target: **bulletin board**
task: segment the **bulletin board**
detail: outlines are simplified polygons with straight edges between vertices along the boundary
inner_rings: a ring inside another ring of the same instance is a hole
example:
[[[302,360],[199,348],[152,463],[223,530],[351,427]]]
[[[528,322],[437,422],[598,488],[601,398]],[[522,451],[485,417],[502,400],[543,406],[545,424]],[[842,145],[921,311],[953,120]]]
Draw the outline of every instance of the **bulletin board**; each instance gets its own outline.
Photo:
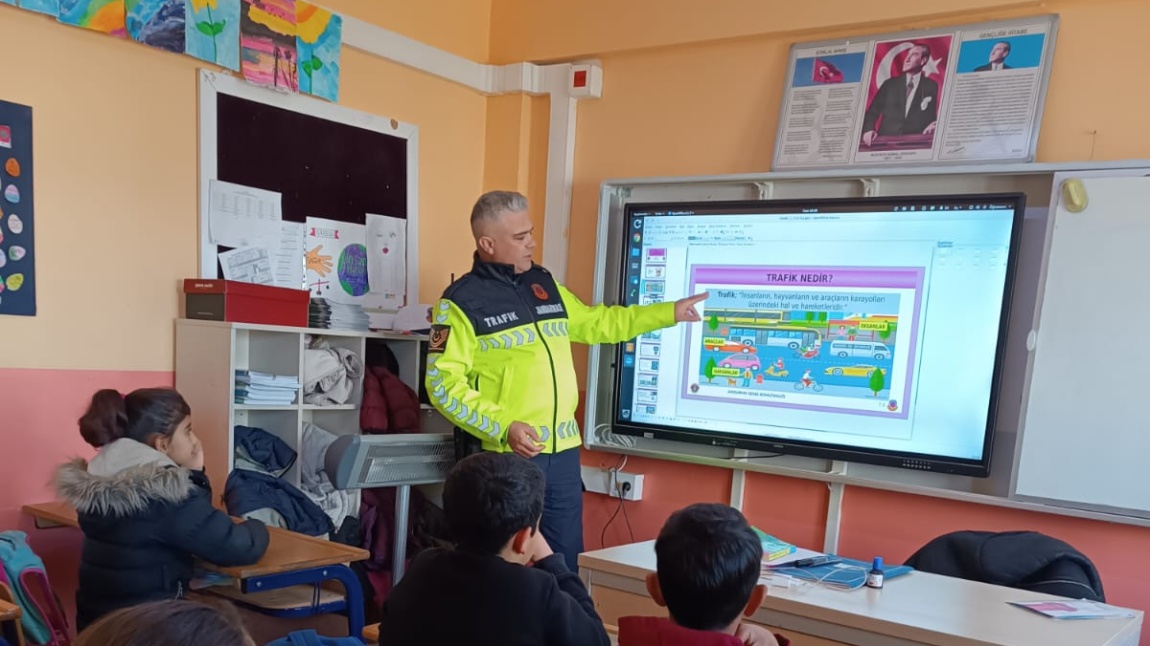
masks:
[[[817,42],[796,43],[791,48],[779,118],[773,166],[774,171],[893,166],[932,166],[1033,161],[1052,64],[1059,22],[1057,14],[1026,18]]]
[[[32,107],[0,100],[0,315],[34,316],[36,312],[36,274],[35,270],[33,169],[32,160],[33,148]]]
[[[218,254],[230,249],[214,243],[210,228],[209,208],[213,181],[217,180],[281,194],[283,221],[303,223],[309,218],[322,218],[338,223],[365,224],[369,212],[406,220],[407,298],[418,297],[418,181],[418,129],[412,125],[298,95],[256,87],[228,75],[200,71],[200,277],[215,278],[223,276]]]

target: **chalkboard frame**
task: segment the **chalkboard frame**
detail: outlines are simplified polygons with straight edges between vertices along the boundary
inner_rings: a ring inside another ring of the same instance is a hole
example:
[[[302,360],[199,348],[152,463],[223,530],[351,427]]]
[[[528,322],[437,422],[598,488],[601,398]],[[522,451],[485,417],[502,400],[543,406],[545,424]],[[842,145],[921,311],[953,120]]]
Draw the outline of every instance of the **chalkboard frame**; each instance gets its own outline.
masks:
[[[309,216],[363,224],[367,212],[407,219],[407,303],[418,297],[418,126],[311,98],[255,86],[233,76],[200,69],[199,82],[199,278],[221,277],[217,254],[228,249],[211,243],[208,210],[211,180],[221,180],[282,193],[284,220],[301,222]],[[265,149],[256,148],[275,136]]]

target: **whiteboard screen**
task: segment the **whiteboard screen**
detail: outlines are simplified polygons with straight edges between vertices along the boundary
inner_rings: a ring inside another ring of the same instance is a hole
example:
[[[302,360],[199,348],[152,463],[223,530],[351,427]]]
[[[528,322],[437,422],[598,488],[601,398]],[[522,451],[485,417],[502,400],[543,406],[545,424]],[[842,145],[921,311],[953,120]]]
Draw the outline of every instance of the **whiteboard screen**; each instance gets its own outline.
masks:
[[[1150,224],[1145,205],[1150,202],[1150,177],[1109,177],[1081,179],[1084,210],[1072,212],[1063,198],[1052,211],[1053,227],[1041,304],[1015,484],[1015,495],[1068,503],[1076,507],[1150,516],[1150,488],[1144,475],[1150,452],[1150,434],[1146,427],[1146,371],[1150,363],[1150,347],[1143,329],[1147,324],[1144,279]]]

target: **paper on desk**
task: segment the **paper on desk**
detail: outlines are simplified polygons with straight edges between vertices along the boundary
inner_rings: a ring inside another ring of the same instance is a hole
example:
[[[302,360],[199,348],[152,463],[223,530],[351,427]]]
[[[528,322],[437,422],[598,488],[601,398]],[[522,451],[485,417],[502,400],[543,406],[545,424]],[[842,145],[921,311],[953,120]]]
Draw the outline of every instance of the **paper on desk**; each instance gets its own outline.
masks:
[[[374,308],[392,312],[397,311],[405,303],[406,273],[406,219],[366,213],[366,240],[370,291],[365,303]]]
[[[294,289],[304,289],[306,280],[305,261],[305,250],[306,228],[305,223],[289,222],[280,222],[280,234],[277,248],[274,255],[275,286]]]
[[[213,244],[235,248],[264,246],[273,248],[280,235],[280,225],[282,218],[281,197],[279,193],[216,180],[211,180],[209,188],[209,235]]]
[[[1131,618],[1135,616],[1135,612],[1128,609],[1088,600],[1065,600],[1007,602],[1010,604],[1036,612],[1055,619],[1091,619],[1114,618]]]
[[[265,247],[243,247],[218,254],[224,278],[228,280],[265,285],[273,285],[274,281],[271,262],[268,251]]]

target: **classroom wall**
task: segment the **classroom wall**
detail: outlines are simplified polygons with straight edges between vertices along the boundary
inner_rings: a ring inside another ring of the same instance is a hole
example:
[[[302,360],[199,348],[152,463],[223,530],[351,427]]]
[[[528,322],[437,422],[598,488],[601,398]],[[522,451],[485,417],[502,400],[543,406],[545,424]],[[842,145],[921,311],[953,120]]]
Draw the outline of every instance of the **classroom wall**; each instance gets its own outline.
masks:
[[[52,497],[47,483],[55,466],[71,455],[91,453],[78,436],[76,422],[92,392],[101,386],[129,390],[141,386],[173,384],[175,318],[178,314],[178,280],[196,275],[198,254],[197,77],[198,61],[64,25],[42,16],[0,4],[0,58],[6,61],[0,98],[34,106],[38,317],[0,317],[0,529],[20,523],[19,505]],[[464,225],[472,203],[484,184],[487,98],[469,90],[346,47],[343,52],[341,103],[355,109],[416,124],[420,129],[420,301],[435,299],[450,277],[469,268],[472,243]],[[366,12],[358,16],[463,55],[484,59],[487,50],[489,7],[487,0],[441,0],[423,3],[336,1],[328,5],[338,11]],[[444,21],[445,13],[462,20]]]
[[[788,11],[790,5],[750,3],[738,10],[691,9],[684,3],[662,2],[668,9],[644,14],[645,1],[614,6],[612,21],[596,20],[598,31],[579,21],[601,14],[584,10],[588,2],[564,4],[493,0],[493,60],[525,56],[540,58],[595,55],[604,67],[603,98],[581,102],[579,109],[567,282],[574,292],[587,299],[592,292],[598,198],[601,181],[608,178],[760,172],[769,171],[789,45],[794,41],[1016,17],[1042,11],[1061,13],[1061,25],[1038,153],[1041,162],[1150,158],[1150,125],[1142,109],[1150,95],[1147,85],[1131,81],[1126,61],[1141,60],[1144,25],[1150,21],[1150,5],[1141,0],[1046,2],[1042,10],[983,10],[990,2],[915,3],[915,14],[902,2],[820,3],[820,11]],[[1052,515],[1019,512],[980,505],[849,487],[843,505],[840,551],[860,559],[880,555],[897,563],[935,535],[962,529],[1036,529],[1065,539],[1089,555],[1100,568],[1110,601],[1150,611],[1150,558],[1145,549],[1150,530]],[[693,501],[729,501],[731,473],[727,470],[631,457],[625,469],[645,475],[644,500],[627,505],[606,530],[605,545],[654,538],[668,513]],[[825,483],[748,474],[744,507],[752,522],[806,547],[821,548],[828,493]],[[605,525],[619,504],[601,495],[586,494],[585,541],[588,548],[599,548]],[[914,17],[943,6],[967,10],[941,19],[892,19],[892,6]],[[584,464],[609,467],[619,462],[614,454],[586,452]],[[862,12],[881,21],[845,30],[835,27],[848,18],[865,22]],[[773,25],[801,27],[800,33],[753,35]],[[643,14],[648,16],[649,31],[631,30]],[[829,30],[817,29],[815,20],[825,20]],[[1114,99],[1113,87],[1130,95]],[[582,353],[578,359],[581,376],[585,367]]]

